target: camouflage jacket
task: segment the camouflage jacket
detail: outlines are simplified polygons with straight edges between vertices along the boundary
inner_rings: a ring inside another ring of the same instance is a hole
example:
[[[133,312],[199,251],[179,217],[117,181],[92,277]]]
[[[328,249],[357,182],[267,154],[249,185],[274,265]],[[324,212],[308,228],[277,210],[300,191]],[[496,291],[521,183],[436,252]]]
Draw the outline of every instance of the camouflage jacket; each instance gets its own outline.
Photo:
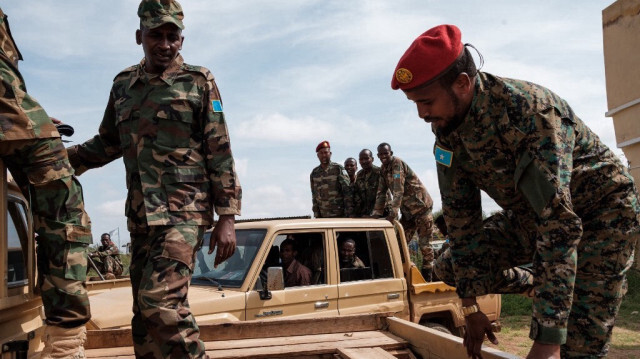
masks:
[[[613,193],[623,193],[622,201],[628,201],[628,208],[638,201],[628,194],[633,182],[628,172],[618,159],[574,113],[566,102],[546,88],[528,82],[501,78],[479,72],[475,86],[475,93],[470,110],[459,127],[446,136],[436,131],[435,153],[442,202],[449,235],[458,296],[466,297],[488,293],[486,288],[479,288],[473,279],[479,274],[474,264],[485,259],[474,255],[474,248],[482,247],[482,242],[491,238],[484,238],[481,231],[483,225],[480,190],[484,191],[504,209],[513,211],[524,231],[537,234],[533,240],[537,243],[521,243],[528,248],[536,248],[534,267],[537,285],[533,311],[535,319],[552,335],[561,336],[565,331],[572,299],[577,260],[576,249],[583,233],[582,220],[607,210],[601,202]]]
[[[390,215],[397,217],[400,212],[405,216],[412,216],[427,211],[431,211],[433,202],[425,187],[418,177],[408,165],[398,157],[393,156],[388,164],[383,164],[381,168],[381,176],[379,182],[373,214],[377,216],[382,216],[386,205],[390,207]],[[392,198],[390,203],[388,203],[386,194],[390,189]]]
[[[88,169],[102,166],[122,156],[125,164],[128,193],[125,209],[130,232],[137,232],[149,226],[168,225],[212,225],[213,208],[220,215],[240,215],[241,189],[236,173],[220,96],[212,75],[206,68],[183,63],[183,58],[179,55],[162,75],[150,75],[143,72],[144,58],[140,64],[127,68],[115,77],[107,107],[97,135],[84,143],[68,149],[70,161],[79,175]]]
[[[378,166],[372,166],[371,170],[367,173],[365,173],[363,168],[357,173],[356,180],[352,187],[353,188],[354,206],[354,217],[371,216],[375,205],[381,170]],[[387,191],[387,202],[390,204],[391,197],[389,191]]]
[[[120,258],[119,251],[115,243],[111,243],[105,246],[102,245],[98,247],[96,252],[99,257],[102,258],[109,256],[114,257],[115,261],[121,264],[121,260]]]
[[[324,218],[347,217],[351,216],[353,211],[353,201],[350,183],[348,175],[343,167],[337,163],[331,162],[326,171],[320,166],[313,169],[310,175],[310,179],[314,217],[319,218]]]
[[[27,92],[24,81],[18,69],[18,62],[22,57],[11,35],[7,17],[0,8],[0,72],[3,84],[0,88],[0,110],[2,114],[0,118],[0,140],[16,140],[60,137],[56,128],[45,111],[39,104],[36,99],[30,96]]]

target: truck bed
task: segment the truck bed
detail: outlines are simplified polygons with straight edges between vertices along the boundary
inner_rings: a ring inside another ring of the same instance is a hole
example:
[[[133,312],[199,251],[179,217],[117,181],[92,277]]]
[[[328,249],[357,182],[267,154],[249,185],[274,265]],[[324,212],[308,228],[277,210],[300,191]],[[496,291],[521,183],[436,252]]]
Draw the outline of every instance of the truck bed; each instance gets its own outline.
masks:
[[[438,358],[467,359],[466,352],[461,343],[462,339],[421,326],[402,319],[391,317],[387,314],[366,314],[337,317],[240,322],[201,326],[200,338],[204,341],[207,354],[212,358],[301,358],[308,359],[315,358],[340,359],[360,358],[367,359],[398,358],[406,359],[423,358]],[[125,329],[88,331],[87,342],[85,346],[87,358],[134,358],[130,329]],[[485,348],[482,355],[485,359],[518,357],[490,348]]]

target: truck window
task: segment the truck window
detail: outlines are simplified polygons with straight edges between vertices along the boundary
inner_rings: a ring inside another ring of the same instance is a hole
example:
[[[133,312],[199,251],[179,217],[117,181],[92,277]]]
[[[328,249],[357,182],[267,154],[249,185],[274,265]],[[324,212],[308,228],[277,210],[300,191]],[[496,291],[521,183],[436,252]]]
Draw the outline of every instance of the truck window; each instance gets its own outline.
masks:
[[[289,232],[285,233],[279,233],[276,237],[261,271],[261,281],[256,282],[256,289],[260,289],[266,280],[266,272],[268,267],[274,267],[279,266],[283,267],[283,272],[285,279],[285,287],[293,287],[307,285],[321,285],[327,283],[326,277],[326,273],[324,237],[323,233],[313,232]],[[282,261],[282,243],[292,243],[295,255],[294,259],[299,263],[290,265],[290,268],[284,268]],[[310,273],[308,280],[307,278],[308,274],[307,269]],[[299,266],[305,267],[301,270]],[[284,273],[288,269],[289,273]],[[292,277],[287,280],[290,275]]]
[[[216,268],[214,268],[215,250],[212,254],[208,254],[209,246],[207,245],[210,238],[211,232],[205,233],[204,240],[205,245],[196,252],[196,262],[194,266],[194,271],[191,283],[193,285],[218,286],[232,287],[239,288],[244,281],[248,271],[251,266],[264,239],[266,233],[265,229],[236,230],[236,250],[232,256]]]
[[[7,233],[7,244],[8,252],[7,269],[8,277],[7,282],[8,288],[13,288],[28,285],[27,270],[27,266],[28,236],[26,228],[26,211],[23,203],[9,199],[7,206],[8,210]]]
[[[390,278],[394,277],[389,250],[384,231],[344,231],[342,232],[337,232],[337,239],[340,268],[340,282],[346,282],[360,280],[367,280],[385,278]]]

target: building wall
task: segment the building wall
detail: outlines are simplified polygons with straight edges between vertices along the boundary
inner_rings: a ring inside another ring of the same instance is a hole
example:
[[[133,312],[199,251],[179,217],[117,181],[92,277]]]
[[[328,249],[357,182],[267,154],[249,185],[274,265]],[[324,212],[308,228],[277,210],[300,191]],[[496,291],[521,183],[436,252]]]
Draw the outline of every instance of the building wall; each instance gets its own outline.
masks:
[[[616,135],[617,146],[622,149],[629,163],[629,167],[638,188],[640,181],[640,23],[640,0],[617,0],[602,11],[603,23],[603,40],[608,107],[607,116],[612,117]],[[640,240],[636,249],[636,258],[635,267],[640,269]]]

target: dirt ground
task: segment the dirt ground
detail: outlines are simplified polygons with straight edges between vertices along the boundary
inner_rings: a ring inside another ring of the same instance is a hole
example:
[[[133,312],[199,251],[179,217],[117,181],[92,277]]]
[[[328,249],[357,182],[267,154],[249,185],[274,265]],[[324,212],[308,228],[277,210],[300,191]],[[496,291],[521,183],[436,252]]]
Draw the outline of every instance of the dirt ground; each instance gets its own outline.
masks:
[[[636,359],[640,358],[640,314],[637,317],[622,321],[616,324],[614,328],[608,359]],[[513,317],[502,318],[502,331],[498,334],[499,345],[496,346],[486,342],[488,345],[510,353],[525,357],[532,343],[528,337],[530,320],[530,316],[511,316]]]

